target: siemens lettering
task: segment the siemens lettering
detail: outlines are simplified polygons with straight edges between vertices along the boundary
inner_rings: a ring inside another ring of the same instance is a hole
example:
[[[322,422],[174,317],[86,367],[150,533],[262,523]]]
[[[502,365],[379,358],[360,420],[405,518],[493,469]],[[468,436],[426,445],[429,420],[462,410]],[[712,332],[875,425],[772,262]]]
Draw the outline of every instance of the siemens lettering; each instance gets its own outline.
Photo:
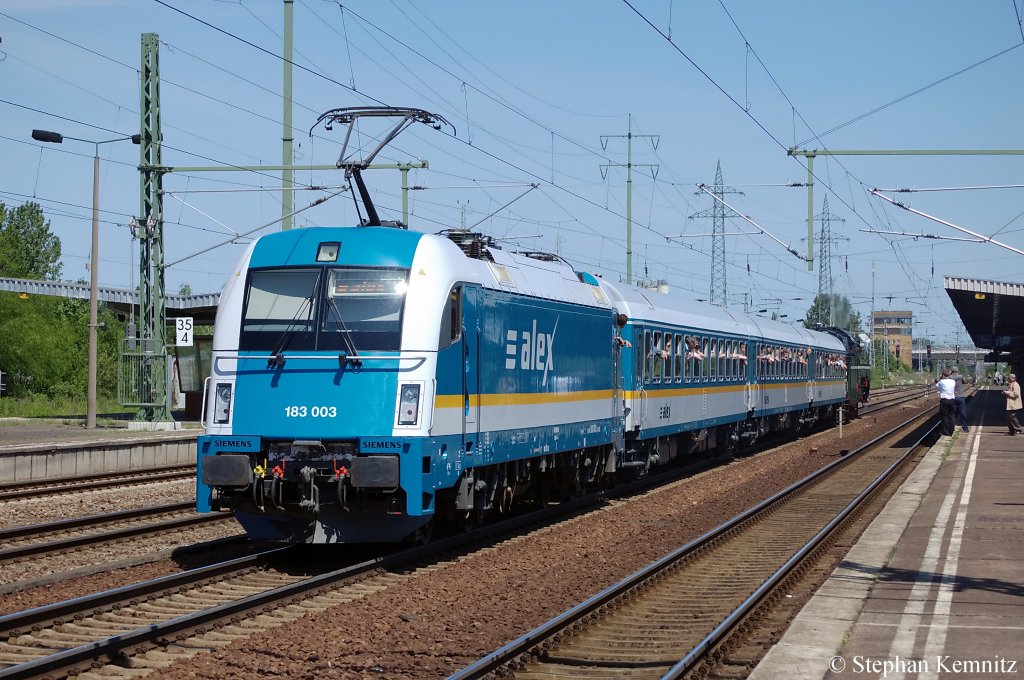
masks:
[[[215,438],[210,441],[208,445],[220,451],[259,451],[261,444],[261,438],[251,436],[249,437]]]
[[[360,441],[360,451],[382,450],[401,451],[404,447],[403,441],[364,439]]]

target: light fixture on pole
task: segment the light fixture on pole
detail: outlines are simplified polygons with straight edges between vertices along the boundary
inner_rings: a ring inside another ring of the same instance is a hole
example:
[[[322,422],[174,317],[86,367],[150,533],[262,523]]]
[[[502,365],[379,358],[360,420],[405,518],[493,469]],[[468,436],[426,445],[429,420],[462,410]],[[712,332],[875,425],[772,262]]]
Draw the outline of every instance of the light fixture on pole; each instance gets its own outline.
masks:
[[[107,140],[97,141],[66,136],[50,131],[34,129],[30,136],[37,141],[60,144],[66,139],[94,144],[93,175],[93,194],[90,274],[91,283],[90,290],[89,342],[88,355],[88,386],[86,427],[93,430],[96,426],[97,370],[98,294],[98,259],[99,239],[98,235],[99,213],[99,144],[130,140],[135,144],[141,143],[141,135],[134,135]]]

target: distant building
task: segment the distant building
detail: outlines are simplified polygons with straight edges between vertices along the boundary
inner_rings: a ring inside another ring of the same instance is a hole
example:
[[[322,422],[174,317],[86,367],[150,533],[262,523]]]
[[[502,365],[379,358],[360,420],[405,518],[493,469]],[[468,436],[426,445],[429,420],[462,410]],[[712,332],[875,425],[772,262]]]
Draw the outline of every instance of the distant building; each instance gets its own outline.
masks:
[[[913,320],[913,313],[909,311],[875,311],[871,319],[871,325],[875,340],[885,342],[888,346],[891,354],[895,355],[901,363],[911,366],[912,362]]]

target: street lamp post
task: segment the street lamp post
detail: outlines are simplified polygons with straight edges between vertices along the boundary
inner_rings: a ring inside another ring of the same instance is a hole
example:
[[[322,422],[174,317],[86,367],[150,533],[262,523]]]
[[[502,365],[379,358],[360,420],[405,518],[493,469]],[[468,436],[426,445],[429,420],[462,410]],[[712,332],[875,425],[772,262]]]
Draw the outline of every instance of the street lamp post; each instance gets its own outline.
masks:
[[[129,140],[136,144],[140,144],[141,136],[135,135],[107,140],[96,141],[66,136],[50,131],[34,129],[31,135],[36,141],[61,144],[65,139],[94,144],[93,174],[93,191],[90,278],[90,303],[88,361],[88,386],[86,427],[93,430],[96,426],[97,394],[98,294],[99,207],[99,145],[108,143]]]

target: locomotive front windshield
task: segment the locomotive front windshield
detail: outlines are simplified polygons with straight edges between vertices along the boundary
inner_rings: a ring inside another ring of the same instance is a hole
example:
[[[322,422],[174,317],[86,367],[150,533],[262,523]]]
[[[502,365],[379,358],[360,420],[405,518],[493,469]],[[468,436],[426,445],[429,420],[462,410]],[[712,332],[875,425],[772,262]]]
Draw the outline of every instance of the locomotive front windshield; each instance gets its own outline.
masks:
[[[275,353],[290,350],[324,350],[357,354],[362,350],[396,351],[400,349],[402,316],[409,270],[356,268],[317,267],[251,270],[247,287],[239,345],[241,350],[263,350]]]

